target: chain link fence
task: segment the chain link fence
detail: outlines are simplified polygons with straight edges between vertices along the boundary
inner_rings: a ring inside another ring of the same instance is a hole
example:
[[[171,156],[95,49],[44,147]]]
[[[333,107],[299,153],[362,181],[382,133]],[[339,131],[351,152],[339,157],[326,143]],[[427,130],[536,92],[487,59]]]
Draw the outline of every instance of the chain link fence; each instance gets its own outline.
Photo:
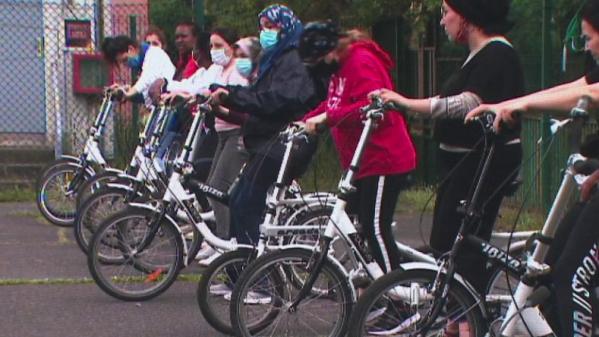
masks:
[[[81,150],[89,127],[93,122],[100,104],[102,87],[114,80],[130,82],[130,72],[110,69],[102,62],[99,48],[102,37],[123,34],[133,36],[140,40],[148,27],[148,0],[59,1],[45,0],[2,0],[0,4],[0,76],[3,80],[0,84],[0,148],[41,149],[54,152],[56,156],[65,153],[76,153]],[[127,104],[117,107],[104,136],[104,148],[106,156],[110,158],[127,146],[129,132],[118,132],[128,129],[137,109]]]
[[[110,82],[131,83],[131,71],[110,69],[100,60],[99,47],[104,37],[125,34],[141,40],[149,25],[149,0],[0,0],[0,110],[0,149],[40,149],[56,156],[66,153],[78,153],[82,148],[89,127],[97,114],[101,99],[101,88]],[[399,19],[379,23],[373,27],[374,36],[397,61],[397,66],[393,71],[399,90],[411,96],[421,97],[434,95],[440,85],[463,61],[463,48],[450,48],[439,41],[439,46],[414,49],[406,44],[407,29]],[[553,195],[561,177],[560,172],[567,155],[565,134],[555,141],[543,166],[537,140],[541,135],[542,120],[538,117],[532,117],[524,121],[523,143],[525,151],[524,181],[534,189],[526,198],[533,207],[543,208],[543,195]],[[104,137],[103,145],[105,157],[115,160],[117,167],[125,163],[136,141],[138,121],[144,107],[122,104],[115,109]],[[427,185],[436,184],[436,144],[431,138],[432,121],[415,117],[410,124],[419,153],[420,165],[415,175],[419,183]],[[522,56],[529,91],[538,90],[541,77],[539,53]],[[552,68],[556,70],[555,78],[561,81],[570,80],[584,72],[584,61],[582,57],[571,57],[568,61],[568,73],[559,73],[560,61],[556,59]],[[514,200],[519,201],[525,199],[522,188]],[[516,48],[522,47],[522,41],[516,41]],[[591,132],[597,127],[593,124],[586,132]]]

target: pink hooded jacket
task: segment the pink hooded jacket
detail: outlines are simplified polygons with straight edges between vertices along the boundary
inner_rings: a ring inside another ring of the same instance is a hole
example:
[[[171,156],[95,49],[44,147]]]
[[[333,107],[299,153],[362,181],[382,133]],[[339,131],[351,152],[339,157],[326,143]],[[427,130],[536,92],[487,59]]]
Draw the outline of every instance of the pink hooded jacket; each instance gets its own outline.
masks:
[[[340,68],[337,73],[332,76],[329,86],[327,99],[316,108],[305,116],[304,120],[322,113],[326,112],[329,126],[339,154],[342,167],[346,170],[349,166],[364,125],[359,108],[369,104],[367,94],[376,89],[385,88],[393,89],[393,84],[389,72],[393,65],[389,55],[374,42],[370,41],[361,41],[355,43],[351,46],[347,57],[341,61]],[[388,111],[372,134],[363,156],[362,161],[357,178],[379,175],[388,175],[406,173],[412,171],[416,166],[416,153],[404,117],[396,111]]]

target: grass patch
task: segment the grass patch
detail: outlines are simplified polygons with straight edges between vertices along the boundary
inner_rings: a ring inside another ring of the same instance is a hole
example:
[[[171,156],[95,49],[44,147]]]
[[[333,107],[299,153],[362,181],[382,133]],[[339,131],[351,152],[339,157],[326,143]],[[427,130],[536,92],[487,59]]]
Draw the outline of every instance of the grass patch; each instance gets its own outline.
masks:
[[[545,218],[543,214],[540,210],[530,209],[522,212],[518,219],[516,230],[519,231],[540,230],[544,224]],[[514,225],[519,208],[513,206],[507,205],[501,208],[496,224],[495,229],[499,231],[511,231]]]
[[[411,213],[421,213],[426,204],[426,210],[424,211],[428,213],[433,211],[434,203],[434,192],[435,194],[434,188],[430,187],[417,187],[401,192],[399,198],[398,211],[402,212]]]
[[[30,188],[12,187],[14,188],[5,189],[0,192],[0,202],[21,202],[28,201],[35,202],[36,194],[34,190]]]
[[[89,278],[56,278],[52,279],[48,278],[44,278],[40,279],[0,279],[0,286],[6,286],[29,285],[63,285],[86,284],[92,284],[94,283],[93,279]]]
[[[0,286],[9,286],[32,285],[77,285],[94,284],[94,280],[91,278],[84,277],[82,278],[52,278],[30,279],[0,279]],[[199,282],[201,275],[199,274],[182,274],[178,276],[177,281],[184,282]],[[140,278],[139,279],[141,283],[145,278]],[[130,282],[129,278],[127,281]]]
[[[416,187],[400,193],[398,205],[398,211],[406,213],[421,213],[426,204],[426,213],[432,212],[434,205],[434,195],[435,191],[433,187]],[[521,231],[537,230],[541,229],[544,223],[545,219],[543,212],[537,209],[525,209],[520,215],[517,222],[516,230]],[[495,228],[497,231],[509,231],[513,228],[520,206],[519,204],[513,204],[505,201],[499,213]]]
[[[18,211],[13,211],[8,213],[8,215],[12,216],[21,217],[25,217],[34,218],[38,223],[47,225],[51,225],[50,222],[45,219],[41,213],[37,210],[16,210]]]
[[[74,242],[69,239],[68,231],[67,228],[59,228],[57,232],[58,240],[58,244],[61,245],[66,245]]]

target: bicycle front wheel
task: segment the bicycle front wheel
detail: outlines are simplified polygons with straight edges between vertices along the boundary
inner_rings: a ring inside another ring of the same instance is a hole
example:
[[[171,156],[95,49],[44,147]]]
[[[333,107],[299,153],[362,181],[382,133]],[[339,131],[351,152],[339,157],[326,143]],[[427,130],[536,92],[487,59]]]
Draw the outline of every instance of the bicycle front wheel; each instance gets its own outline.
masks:
[[[120,184],[129,185],[131,181],[128,179],[119,177],[120,172],[110,171],[104,171],[104,172],[97,174],[83,183],[79,189],[76,198],[76,209],[79,210],[83,204],[97,192],[103,189],[106,185],[110,183],[115,184]]]
[[[52,165],[50,169],[45,171],[38,182],[36,200],[38,208],[44,217],[52,224],[65,227],[72,226],[74,221],[76,210],[76,196],[78,188],[85,180],[89,178],[87,173],[76,163],[69,161],[65,161],[58,164]]]
[[[102,223],[94,235],[90,244],[88,258],[88,266],[92,276],[98,286],[109,295],[125,301],[141,301],[150,299],[157,296],[169,288],[176,279],[183,265],[183,242],[181,236],[173,224],[164,218],[156,225],[155,213],[150,210],[134,208],[125,208],[124,210],[111,216]],[[147,247],[143,248],[139,246],[151,232],[151,227],[159,226]]]
[[[431,290],[436,279],[436,271],[423,270],[396,270],[375,281],[361,296],[351,317],[349,331],[349,336],[356,337],[379,335],[426,337],[443,336],[446,330],[453,332],[462,336],[479,337],[485,334],[484,322],[480,308],[470,293],[455,280],[451,281],[450,290],[438,316],[431,320],[430,324],[424,324],[433,307],[433,303],[440,299],[434,297]]]
[[[217,330],[225,334],[230,335],[234,335],[230,320],[230,303],[232,291],[237,280],[245,267],[255,256],[256,251],[252,249],[241,248],[236,250],[225,253],[216,259],[202,272],[202,276],[198,285],[197,294],[197,299],[201,312],[208,323]]]
[[[345,336],[353,303],[352,289],[346,274],[329,260],[325,261],[311,290],[295,307],[290,307],[300,291],[293,283],[287,281],[285,269],[292,268],[305,276],[301,277],[306,280],[311,271],[312,251],[299,248],[291,248],[265,254],[246,267],[236,284],[231,299],[231,323],[237,336]]]

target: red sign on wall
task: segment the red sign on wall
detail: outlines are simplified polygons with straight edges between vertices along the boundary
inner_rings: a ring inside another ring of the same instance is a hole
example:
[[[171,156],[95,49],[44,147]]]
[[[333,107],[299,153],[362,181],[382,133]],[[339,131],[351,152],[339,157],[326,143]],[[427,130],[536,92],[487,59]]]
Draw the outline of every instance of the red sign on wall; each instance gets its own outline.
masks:
[[[65,43],[66,47],[81,47],[86,48],[90,46],[92,42],[91,35],[91,24],[90,20],[76,20],[66,19],[65,22]]]

